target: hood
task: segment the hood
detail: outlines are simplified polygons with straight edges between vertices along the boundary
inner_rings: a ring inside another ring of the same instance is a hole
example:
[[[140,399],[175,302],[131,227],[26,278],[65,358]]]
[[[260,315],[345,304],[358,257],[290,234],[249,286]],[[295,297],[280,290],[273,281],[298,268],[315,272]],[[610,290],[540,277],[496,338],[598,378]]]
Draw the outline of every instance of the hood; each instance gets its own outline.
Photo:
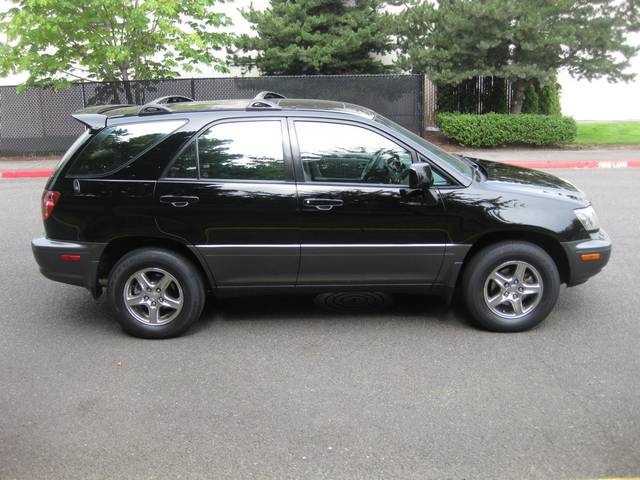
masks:
[[[524,193],[547,196],[562,197],[575,201],[586,202],[586,195],[571,183],[554,175],[538,170],[530,169],[492,161],[472,158],[471,160],[479,164],[485,171],[487,178],[487,182],[496,188],[505,189],[512,191],[518,190]]]

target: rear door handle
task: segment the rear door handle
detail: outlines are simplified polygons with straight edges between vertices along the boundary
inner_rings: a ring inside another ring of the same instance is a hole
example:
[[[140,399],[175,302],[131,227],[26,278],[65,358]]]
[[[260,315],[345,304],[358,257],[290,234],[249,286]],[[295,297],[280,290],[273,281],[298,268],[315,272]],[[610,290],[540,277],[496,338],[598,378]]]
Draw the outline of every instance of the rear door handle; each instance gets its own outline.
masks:
[[[303,199],[303,205],[306,210],[331,211],[333,208],[343,206],[344,202],[339,199],[313,198]]]
[[[185,207],[191,204],[196,204],[199,200],[199,196],[180,196],[168,195],[164,195],[159,197],[160,203],[169,204],[174,207]]]

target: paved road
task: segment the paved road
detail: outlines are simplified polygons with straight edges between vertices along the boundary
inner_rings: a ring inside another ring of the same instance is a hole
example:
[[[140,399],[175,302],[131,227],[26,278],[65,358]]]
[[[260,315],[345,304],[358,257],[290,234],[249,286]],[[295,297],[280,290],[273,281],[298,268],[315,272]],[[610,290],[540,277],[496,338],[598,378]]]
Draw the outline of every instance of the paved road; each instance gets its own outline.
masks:
[[[110,318],[107,304],[93,301],[84,290],[47,281],[38,274],[30,253],[28,240],[41,232],[38,203],[42,180],[1,180],[0,238],[2,301],[0,321],[0,478],[34,479],[152,478],[281,479],[498,479],[623,477],[640,475],[640,298],[638,294],[640,234],[640,170],[608,171],[560,171],[562,175],[590,192],[604,225],[615,240],[615,251],[609,269],[585,285],[563,291],[555,312],[535,331],[512,335],[485,333],[468,326],[463,315],[426,298],[398,297],[390,310],[333,315],[317,308],[309,297],[241,300],[209,305],[202,321],[185,337],[167,341],[142,341],[125,336]]]

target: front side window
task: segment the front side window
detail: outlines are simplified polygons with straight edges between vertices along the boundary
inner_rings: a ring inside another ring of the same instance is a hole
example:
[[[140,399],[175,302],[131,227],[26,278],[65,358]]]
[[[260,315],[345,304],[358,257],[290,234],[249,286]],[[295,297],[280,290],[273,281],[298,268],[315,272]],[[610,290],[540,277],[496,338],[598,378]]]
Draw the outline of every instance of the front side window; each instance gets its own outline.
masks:
[[[285,180],[285,164],[284,160],[281,121],[248,121],[246,122],[233,122],[215,125],[201,135],[197,140],[197,144],[200,178],[250,180]]]
[[[158,143],[185,123],[184,119],[177,121],[164,121],[126,124],[103,128],[91,138],[69,170],[69,175],[101,175],[110,173],[125,165],[149,148]]]
[[[465,177],[470,181],[473,177],[473,169],[468,161],[466,161],[458,156],[449,153],[429,142],[425,139],[396,123],[380,115],[376,115],[375,120],[386,126],[391,128],[400,133],[405,135],[417,143],[428,151],[436,155],[448,164],[452,168]]]
[[[312,182],[332,182],[409,185],[409,167],[413,160],[409,151],[383,136],[367,129],[352,125],[306,121],[296,121],[295,126],[301,157],[305,180]]]

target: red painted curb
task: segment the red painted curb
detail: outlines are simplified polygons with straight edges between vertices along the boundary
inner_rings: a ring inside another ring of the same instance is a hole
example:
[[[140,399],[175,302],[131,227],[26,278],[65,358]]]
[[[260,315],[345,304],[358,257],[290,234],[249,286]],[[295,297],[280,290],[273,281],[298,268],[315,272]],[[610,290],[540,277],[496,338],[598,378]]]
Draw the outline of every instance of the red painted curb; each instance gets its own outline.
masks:
[[[614,161],[592,160],[553,160],[531,161],[506,160],[502,163],[507,163],[513,165],[527,168],[540,169],[564,169],[587,168],[601,168],[605,169],[626,168],[640,168],[640,160],[618,160]]]
[[[54,170],[52,169],[37,169],[32,170],[10,170],[0,171],[0,178],[43,178],[51,176]]]

